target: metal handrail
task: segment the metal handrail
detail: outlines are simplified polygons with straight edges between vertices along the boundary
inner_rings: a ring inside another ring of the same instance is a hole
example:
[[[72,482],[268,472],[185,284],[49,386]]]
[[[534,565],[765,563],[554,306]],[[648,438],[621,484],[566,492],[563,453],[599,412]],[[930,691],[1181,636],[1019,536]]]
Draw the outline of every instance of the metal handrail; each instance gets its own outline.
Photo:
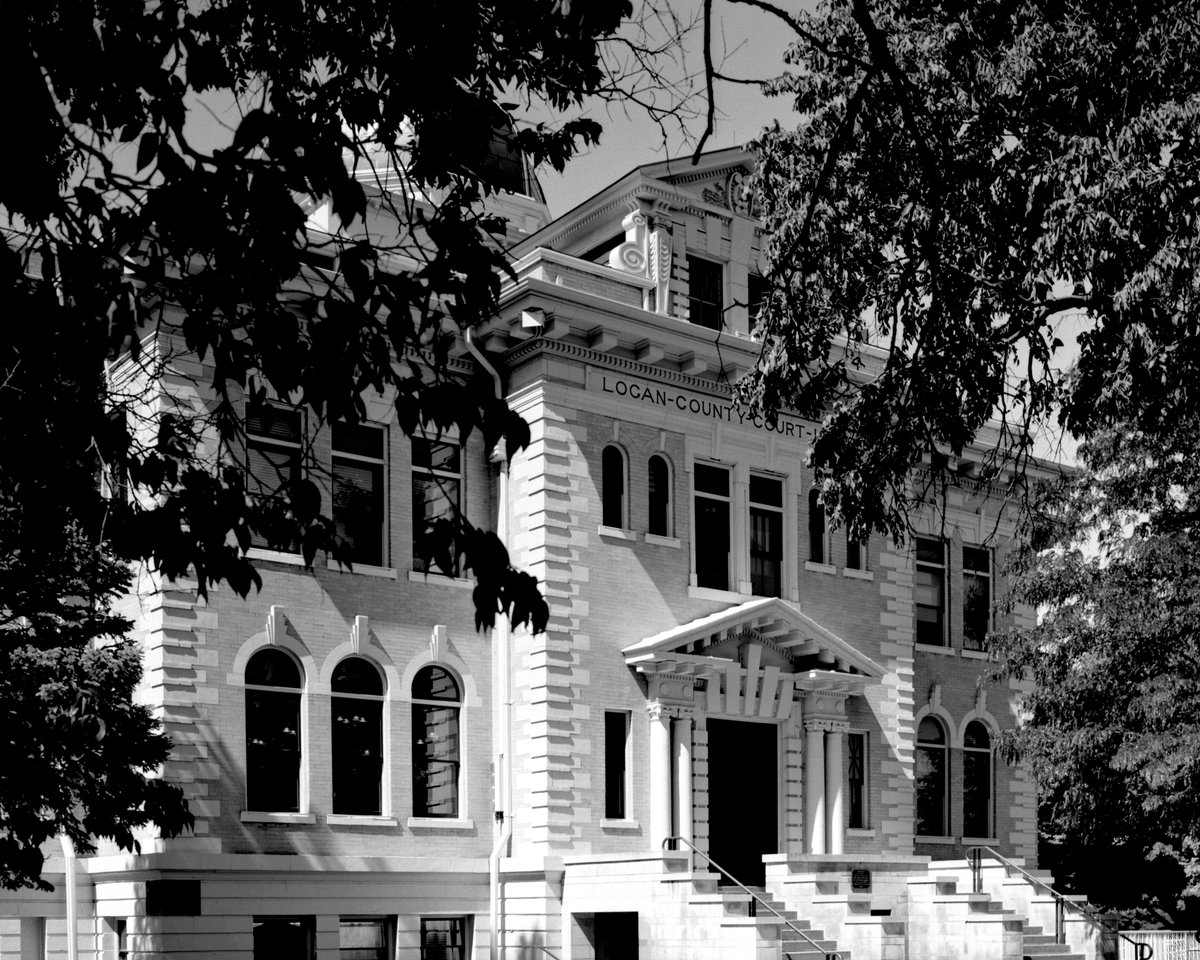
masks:
[[[1009,859],[988,846],[975,846],[967,849],[967,857],[972,876],[973,893],[982,893],[982,853],[986,852],[1005,867],[1021,875],[1026,881],[1050,894],[1055,900],[1055,942],[1065,944],[1065,908],[1070,907],[1099,928],[1133,945],[1136,960],[1150,960],[1154,952],[1152,945],[1143,941],[1134,940],[1102,920],[1086,907],[1072,900]]]
[[[689,840],[681,836],[666,837],[662,844],[664,850],[668,849],[668,845],[681,842],[691,849],[694,853],[698,854],[721,874],[728,878],[752,898],[756,903],[760,903],[792,930],[811,945],[819,952],[823,952],[826,960],[840,960],[840,951],[825,952],[819,943],[772,907],[768,902],[742,883],[728,871],[722,867],[706,853],[700,850]]]

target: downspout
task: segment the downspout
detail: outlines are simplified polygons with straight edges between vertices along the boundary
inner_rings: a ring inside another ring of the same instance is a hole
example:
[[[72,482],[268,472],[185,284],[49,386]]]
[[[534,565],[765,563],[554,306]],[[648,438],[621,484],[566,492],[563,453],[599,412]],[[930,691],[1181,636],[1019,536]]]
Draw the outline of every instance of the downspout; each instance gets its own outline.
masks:
[[[73,845],[69,837],[65,833],[59,835],[65,862],[65,885],[67,936],[67,960],[78,960],[78,901],[76,888],[77,870],[77,862]]]
[[[495,817],[502,827],[489,857],[489,872],[490,960],[498,960],[500,953],[499,905],[500,897],[499,864],[512,836],[512,820],[510,802],[511,759],[510,754],[510,712],[512,702],[510,680],[511,630],[507,616],[501,616],[496,626],[495,641],[498,646],[498,667],[500,690],[497,706],[497,722],[498,740],[495,767],[494,800]],[[499,467],[497,499],[497,535],[503,543],[507,539],[508,515],[508,462],[503,448],[498,445],[491,458]],[[464,340],[469,351],[492,378],[497,399],[504,399],[501,376],[474,343],[471,328],[466,328]]]

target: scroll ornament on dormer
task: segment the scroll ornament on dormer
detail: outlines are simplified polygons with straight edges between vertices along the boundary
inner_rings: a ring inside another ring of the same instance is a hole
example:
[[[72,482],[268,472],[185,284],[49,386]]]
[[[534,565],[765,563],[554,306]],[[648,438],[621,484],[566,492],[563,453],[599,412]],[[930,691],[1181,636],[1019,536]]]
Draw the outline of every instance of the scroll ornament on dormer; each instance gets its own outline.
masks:
[[[671,257],[671,246],[668,231],[658,226],[651,226],[651,219],[640,205],[625,216],[622,223],[627,239],[609,252],[609,264],[610,268],[654,280],[653,301],[643,305],[647,308],[659,313],[667,313]]]

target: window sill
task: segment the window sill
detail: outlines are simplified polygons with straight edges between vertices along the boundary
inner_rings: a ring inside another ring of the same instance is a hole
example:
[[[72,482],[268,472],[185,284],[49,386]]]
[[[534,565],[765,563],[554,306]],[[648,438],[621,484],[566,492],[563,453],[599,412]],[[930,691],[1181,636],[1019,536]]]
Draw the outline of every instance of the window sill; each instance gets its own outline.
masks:
[[[627,831],[641,831],[640,822],[633,819],[602,818],[600,825],[602,830]]]
[[[328,570],[343,573],[368,576],[396,580],[398,571],[392,568],[361,564],[355,564],[351,566],[341,565],[333,559],[328,559],[326,565]]]
[[[992,837],[969,837],[965,836],[960,839],[963,844],[976,845],[998,845],[998,838]]]
[[[246,556],[249,560],[265,561],[301,567],[306,566],[302,554],[270,550],[263,548],[253,547],[247,551]]]
[[[817,572],[825,574],[836,574],[837,570],[836,566],[831,564],[819,563],[810,560],[806,560],[804,564],[804,570],[811,572]]]
[[[408,571],[408,581],[416,583],[425,583],[462,589],[474,589],[475,581],[469,579],[449,577],[443,574],[431,573],[425,573],[418,571]]]
[[[644,541],[648,544],[668,547],[676,549],[681,548],[681,540],[677,538],[658,535],[646,532],[643,536]]]
[[[346,815],[330,814],[326,816],[326,823],[332,826],[386,826],[393,827],[398,826],[398,820],[394,818],[380,815]]]
[[[952,647],[946,646],[936,646],[928,644],[916,643],[915,648],[917,651],[945,656],[956,656],[956,652]]]
[[[953,845],[959,842],[956,838],[948,836],[921,836],[914,837],[914,843],[918,845],[923,844],[948,845]]]
[[[848,837],[859,837],[872,838],[876,836],[876,830],[873,828],[846,828],[845,835]]]
[[[843,576],[848,578],[866,581],[874,581],[874,575],[873,571],[850,568],[843,568]]]
[[[313,824],[317,821],[314,813],[243,811],[240,814],[240,821],[244,823]]]
[[[696,586],[689,586],[687,593],[690,598],[730,603],[740,603],[753,598],[751,596],[732,591]]]
[[[631,530],[601,524],[598,527],[598,533],[601,537],[620,540],[633,541],[637,541],[637,533]]]
[[[980,660],[984,661],[997,659],[990,651],[985,651],[963,648],[961,651],[962,658]]]
[[[406,824],[409,829],[437,831],[460,831],[473,830],[475,826],[473,819],[457,818],[415,817],[409,817]]]

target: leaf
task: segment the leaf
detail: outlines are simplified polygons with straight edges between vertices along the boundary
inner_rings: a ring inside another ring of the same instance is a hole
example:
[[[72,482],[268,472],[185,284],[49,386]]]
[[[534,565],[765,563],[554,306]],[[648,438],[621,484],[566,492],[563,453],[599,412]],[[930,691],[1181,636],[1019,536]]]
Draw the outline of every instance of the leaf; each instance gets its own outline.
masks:
[[[143,134],[139,142],[137,155],[136,168],[139,172],[148,167],[158,153],[160,142],[158,131],[150,130]]]

